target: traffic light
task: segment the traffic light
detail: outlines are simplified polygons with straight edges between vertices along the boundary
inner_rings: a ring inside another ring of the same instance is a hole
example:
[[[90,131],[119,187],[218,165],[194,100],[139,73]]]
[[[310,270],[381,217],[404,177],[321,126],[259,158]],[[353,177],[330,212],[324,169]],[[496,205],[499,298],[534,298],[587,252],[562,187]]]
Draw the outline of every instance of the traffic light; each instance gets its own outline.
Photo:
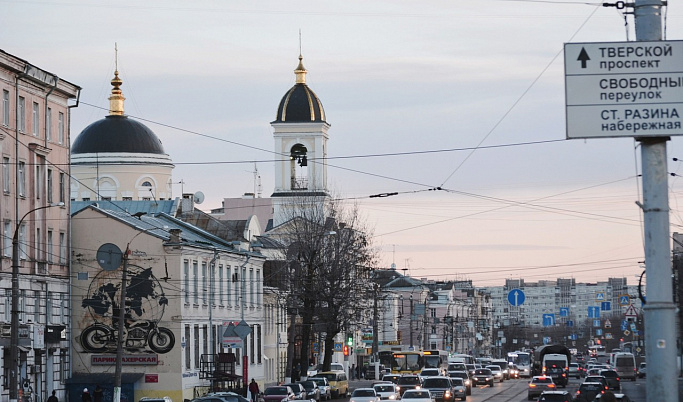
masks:
[[[350,346],[353,346],[354,342],[353,341],[353,335],[352,333],[348,333],[347,336],[347,340],[346,344]]]
[[[344,345],[343,348],[343,355],[345,356],[349,356],[349,352],[350,350],[348,345]]]

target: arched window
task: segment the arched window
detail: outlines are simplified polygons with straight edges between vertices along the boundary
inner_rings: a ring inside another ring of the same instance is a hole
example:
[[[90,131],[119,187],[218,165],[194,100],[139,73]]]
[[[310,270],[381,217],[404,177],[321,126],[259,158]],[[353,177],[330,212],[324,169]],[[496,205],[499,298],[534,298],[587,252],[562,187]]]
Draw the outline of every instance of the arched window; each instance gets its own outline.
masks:
[[[295,144],[290,151],[291,190],[306,190],[308,187],[307,148],[301,144]]]

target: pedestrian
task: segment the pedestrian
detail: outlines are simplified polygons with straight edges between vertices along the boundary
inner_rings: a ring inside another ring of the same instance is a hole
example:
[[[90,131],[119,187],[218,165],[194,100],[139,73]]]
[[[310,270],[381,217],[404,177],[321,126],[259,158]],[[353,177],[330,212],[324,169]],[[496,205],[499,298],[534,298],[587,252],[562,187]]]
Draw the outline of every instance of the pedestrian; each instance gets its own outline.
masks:
[[[81,398],[82,402],[92,402],[92,399],[90,394],[88,390],[88,388],[84,388]]]
[[[351,368],[350,373],[351,380],[354,380],[355,374],[355,369],[356,371],[355,367],[356,367],[355,363],[354,363]]]
[[[93,392],[93,402],[103,402],[103,389],[99,386],[101,385],[97,384],[96,387]]]
[[[47,402],[58,402],[58,398],[56,396],[56,392],[57,391],[53,390],[51,395],[52,396],[48,397]]]
[[[259,387],[254,378],[252,378],[252,380],[250,384],[249,385],[248,389],[251,395],[251,401],[256,402],[257,401],[257,397],[260,391],[259,392]]]

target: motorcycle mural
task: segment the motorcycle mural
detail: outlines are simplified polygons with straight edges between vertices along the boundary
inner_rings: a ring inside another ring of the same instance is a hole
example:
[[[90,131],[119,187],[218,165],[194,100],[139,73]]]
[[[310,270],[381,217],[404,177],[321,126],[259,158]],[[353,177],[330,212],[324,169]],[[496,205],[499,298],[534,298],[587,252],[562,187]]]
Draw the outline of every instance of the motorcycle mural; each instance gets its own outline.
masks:
[[[168,302],[160,283],[152,272],[152,268],[143,268],[136,266],[128,266],[128,274],[130,278],[127,284],[124,311],[123,349],[128,352],[144,352],[151,351],[161,354],[168,353],[173,349],[175,342],[174,334],[170,329],[158,326]],[[94,322],[82,331],[79,338],[81,345],[85,351],[93,353],[114,352],[117,346],[120,309],[120,296],[121,286],[120,271],[102,271],[98,273],[91,283],[87,294],[82,303],[82,307],[86,308]]]

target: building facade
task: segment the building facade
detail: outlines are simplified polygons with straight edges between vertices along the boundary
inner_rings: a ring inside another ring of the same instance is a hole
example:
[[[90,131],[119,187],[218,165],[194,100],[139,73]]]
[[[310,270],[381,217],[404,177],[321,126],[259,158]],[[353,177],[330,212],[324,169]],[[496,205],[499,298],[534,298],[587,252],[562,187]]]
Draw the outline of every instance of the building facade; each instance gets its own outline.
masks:
[[[63,397],[70,368],[69,344],[67,337],[69,317],[69,209],[68,188],[70,129],[70,107],[75,106],[80,92],[79,87],[24,60],[0,50],[0,150],[2,161],[0,216],[2,235],[2,252],[0,286],[3,290],[0,299],[0,342],[3,385],[3,399],[7,398],[12,376],[17,379],[19,395],[45,400],[52,391]],[[18,331],[17,365],[19,371],[12,375],[11,332]],[[15,312],[12,303],[14,293],[18,296],[18,305]],[[13,263],[14,251],[13,242],[17,247],[17,266]],[[12,329],[13,317],[17,319],[17,327]]]

